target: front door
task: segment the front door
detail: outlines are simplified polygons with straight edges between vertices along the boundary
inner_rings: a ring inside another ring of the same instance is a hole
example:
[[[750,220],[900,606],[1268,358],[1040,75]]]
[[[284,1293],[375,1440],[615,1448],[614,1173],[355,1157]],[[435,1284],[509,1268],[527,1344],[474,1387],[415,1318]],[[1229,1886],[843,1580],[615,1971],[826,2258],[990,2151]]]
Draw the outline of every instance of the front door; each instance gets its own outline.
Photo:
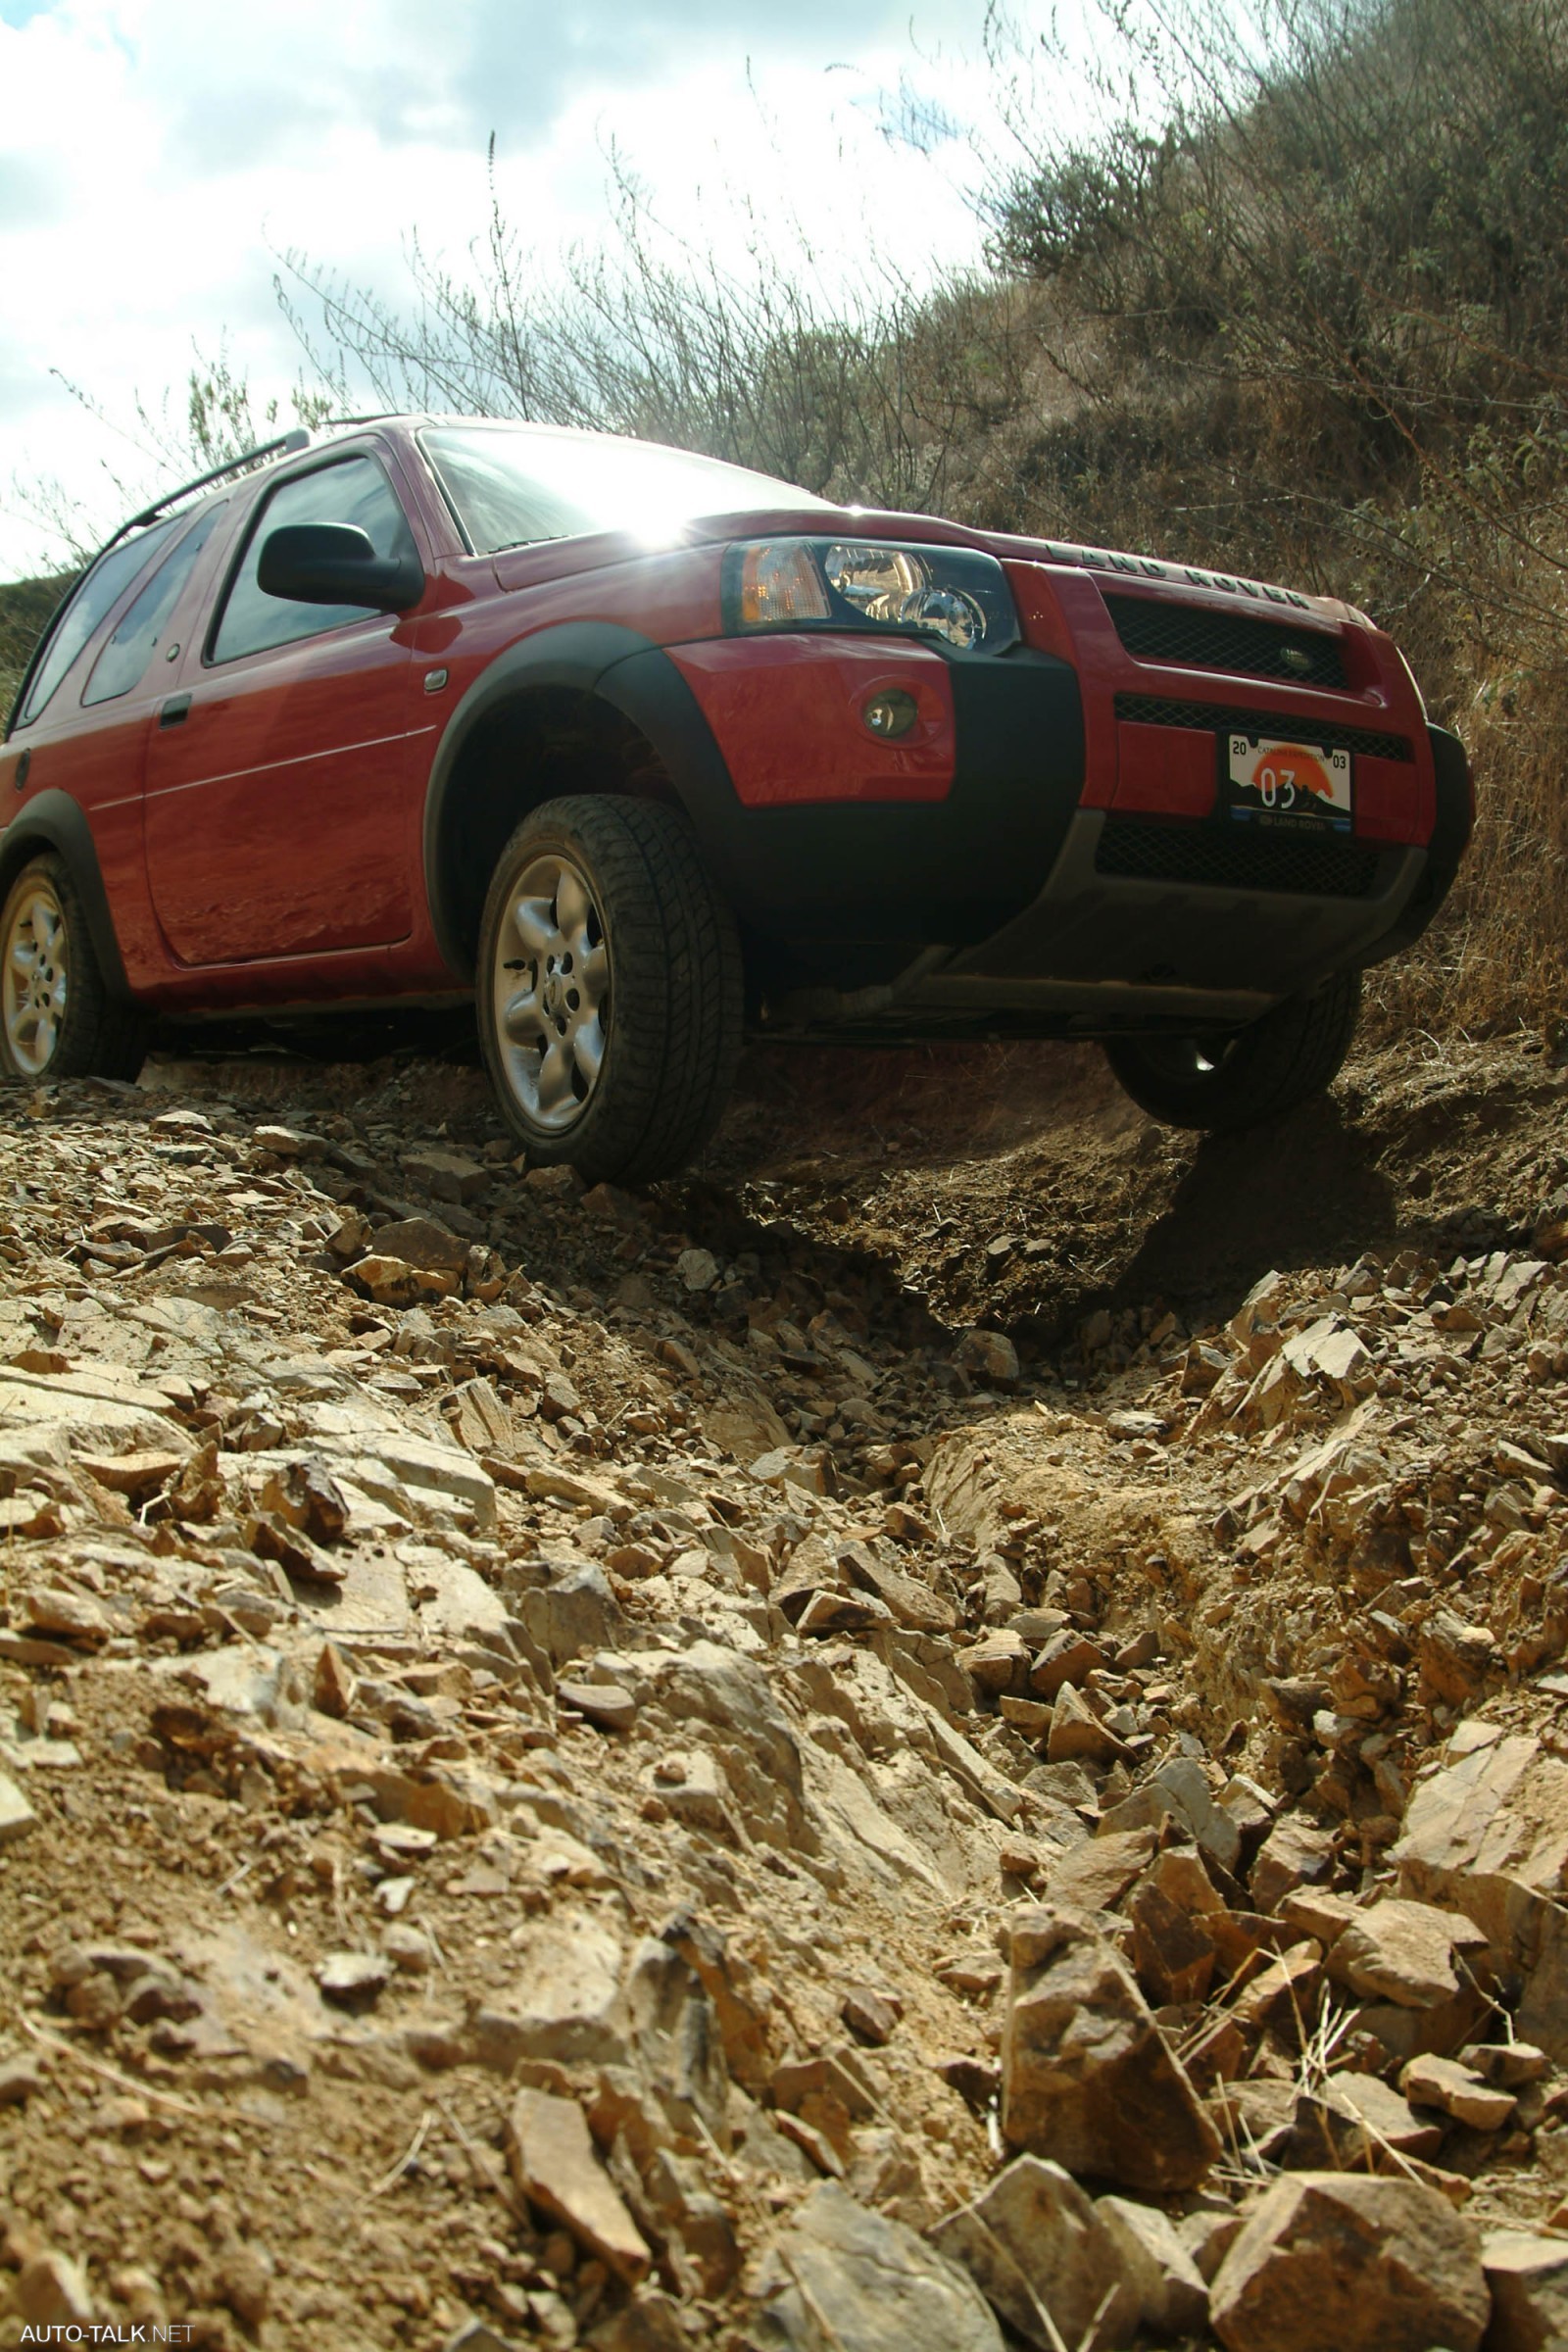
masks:
[[[145,835],[150,886],[157,916],[173,954],[187,965],[217,965],[391,944],[411,931],[414,900],[413,845],[416,830],[409,703],[412,625],[399,615],[289,602],[263,594],[256,580],[261,542],[271,529],[292,523],[351,523],[367,531],[378,556],[416,552],[408,523],[389,475],[374,455],[357,452],[285,479],[261,503],[203,641],[170,684],[152,731],[146,778]]]

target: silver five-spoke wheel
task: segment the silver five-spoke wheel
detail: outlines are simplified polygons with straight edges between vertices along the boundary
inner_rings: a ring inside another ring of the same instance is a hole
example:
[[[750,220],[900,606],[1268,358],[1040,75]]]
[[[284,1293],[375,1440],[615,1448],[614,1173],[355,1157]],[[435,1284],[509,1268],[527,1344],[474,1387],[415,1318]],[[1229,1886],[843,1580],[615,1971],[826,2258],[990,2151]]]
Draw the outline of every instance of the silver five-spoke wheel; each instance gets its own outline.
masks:
[[[480,922],[475,989],[479,1039],[504,1114],[535,1166],[573,1165],[587,1182],[640,1183],[676,1172],[715,1124],[739,1049],[743,999],[740,950],[733,915],[712,885],[684,813],[664,804],[607,793],[564,795],[525,814],[497,857]]]
[[[528,1116],[545,1130],[560,1134],[581,1118],[598,1082],[606,1052],[610,1004],[610,965],[602,918],[586,879],[564,856],[546,853],[527,865],[509,893],[495,942],[492,982],[498,1016],[498,1044],[512,1087]]]
[[[12,1064],[24,1075],[42,1075],[54,1060],[66,1016],[70,972],[66,916],[51,882],[39,875],[12,903],[0,958],[0,1011]]]

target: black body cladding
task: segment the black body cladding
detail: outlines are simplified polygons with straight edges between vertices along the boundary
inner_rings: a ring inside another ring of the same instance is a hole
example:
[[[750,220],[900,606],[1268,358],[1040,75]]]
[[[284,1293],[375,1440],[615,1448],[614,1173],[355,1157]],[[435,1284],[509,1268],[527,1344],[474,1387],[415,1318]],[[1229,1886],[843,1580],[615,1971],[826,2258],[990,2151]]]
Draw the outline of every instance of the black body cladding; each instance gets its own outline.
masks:
[[[958,753],[952,790],[942,803],[809,802],[761,809],[742,807],[696,698],[672,662],[655,649],[616,665],[600,687],[659,748],[692,816],[716,876],[748,930],[778,941],[956,946],[976,941],[1020,910],[1037,893],[1056,857],[1079,800],[1084,778],[1084,727],[1078,678],[1067,662],[1019,647],[1004,656],[950,659]]]

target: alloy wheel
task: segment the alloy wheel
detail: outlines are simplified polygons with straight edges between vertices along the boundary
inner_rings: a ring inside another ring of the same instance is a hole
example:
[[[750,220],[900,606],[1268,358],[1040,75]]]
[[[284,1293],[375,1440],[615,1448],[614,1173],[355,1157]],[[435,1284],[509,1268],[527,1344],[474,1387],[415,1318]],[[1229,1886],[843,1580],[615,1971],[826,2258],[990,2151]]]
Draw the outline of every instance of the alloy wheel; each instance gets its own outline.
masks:
[[[0,957],[0,1017],[4,1023],[7,1048],[14,1066],[24,1076],[38,1076],[47,1070],[56,1054],[67,1009],[69,982],[69,939],[65,915],[56,892],[46,879],[34,879],[13,905]]]
[[[527,1119],[550,1133],[570,1129],[584,1112],[598,1082],[607,1046],[610,1005],[610,961],[602,918],[587,879],[567,858],[553,852],[532,859],[511,888],[496,938],[492,981],[499,1054],[509,1083]]]

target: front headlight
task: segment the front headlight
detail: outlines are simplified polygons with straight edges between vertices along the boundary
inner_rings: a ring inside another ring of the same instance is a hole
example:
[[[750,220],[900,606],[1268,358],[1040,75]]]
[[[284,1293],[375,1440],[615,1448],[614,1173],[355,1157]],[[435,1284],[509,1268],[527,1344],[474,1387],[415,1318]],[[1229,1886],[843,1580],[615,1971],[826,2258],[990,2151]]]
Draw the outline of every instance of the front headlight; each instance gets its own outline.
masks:
[[[932,638],[958,652],[1001,653],[1020,638],[1016,613],[1001,564],[981,551],[859,541],[793,539],[733,547],[726,552],[724,570],[724,621],[730,632],[861,628]]]

